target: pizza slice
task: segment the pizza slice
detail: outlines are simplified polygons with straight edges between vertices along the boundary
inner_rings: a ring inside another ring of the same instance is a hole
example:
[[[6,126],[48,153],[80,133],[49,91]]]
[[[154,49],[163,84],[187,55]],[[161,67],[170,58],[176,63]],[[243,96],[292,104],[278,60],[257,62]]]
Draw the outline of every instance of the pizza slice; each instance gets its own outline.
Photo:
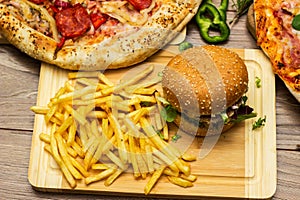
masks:
[[[160,49],[174,38],[194,16],[202,0],[143,0],[106,0],[108,1],[99,0],[0,0],[0,32],[8,41],[27,54],[39,60],[56,65],[60,67],[75,70],[115,69],[129,66],[143,61]]]
[[[300,102],[300,31],[295,29],[292,25],[292,23],[295,17],[300,14],[300,1],[290,0],[254,0],[254,9],[256,25],[256,31],[257,43],[267,55],[269,57],[273,67],[273,71],[280,77],[298,100]]]

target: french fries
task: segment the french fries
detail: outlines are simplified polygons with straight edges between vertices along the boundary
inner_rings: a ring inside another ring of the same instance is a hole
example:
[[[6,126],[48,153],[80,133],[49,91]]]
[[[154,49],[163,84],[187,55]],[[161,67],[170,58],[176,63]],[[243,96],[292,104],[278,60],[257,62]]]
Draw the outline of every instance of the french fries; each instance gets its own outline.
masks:
[[[150,176],[144,188],[144,193],[148,195],[163,176],[167,177],[171,183],[184,187],[192,186],[197,177],[191,174],[191,166],[186,162],[195,161],[195,157],[189,154],[181,154],[177,149],[169,144],[169,134],[168,125],[160,114],[163,107],[158,99],[160,95],[156,89],[156,85],[160,82],[159,78],[145,83],[138,83],[153,71],[154,67],[150,66],[138,74],[132,79],[115,84],[100,72],[72,72],[67,75],[69,79],[58,91],[46,106],[32,106],[31,110],[37,114],[42,114],[45,118],[46,125],[51,127],[50,133],[40,133],[40,140],[45,143],[44,149],[51,154],[58,165],[71,188],[75,188],[78,180],[82,180],[87,185],[103,180],[105,186],[109,186],[123,174],[131,172],[136,179],[146,179]]]

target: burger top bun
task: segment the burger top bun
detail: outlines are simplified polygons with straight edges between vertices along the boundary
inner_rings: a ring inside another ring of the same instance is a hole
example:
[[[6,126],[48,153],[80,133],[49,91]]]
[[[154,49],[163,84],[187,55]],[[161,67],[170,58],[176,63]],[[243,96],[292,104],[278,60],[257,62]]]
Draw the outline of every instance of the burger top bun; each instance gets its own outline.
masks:
[[[228,107],[232,105],[244,95],[248,88],[248,74],[247,69],[242,59],[234,52],[226,48],[210,45],[209,45],[190,48],[172,58],[163,71],[162,83],[165,99],[180,112],[193,113],[197,110],[198,115],[212,115],[212,100],[220,109],[215,111],[214,113],[223,111]],[[193,118],[197,116],[189,116]]]

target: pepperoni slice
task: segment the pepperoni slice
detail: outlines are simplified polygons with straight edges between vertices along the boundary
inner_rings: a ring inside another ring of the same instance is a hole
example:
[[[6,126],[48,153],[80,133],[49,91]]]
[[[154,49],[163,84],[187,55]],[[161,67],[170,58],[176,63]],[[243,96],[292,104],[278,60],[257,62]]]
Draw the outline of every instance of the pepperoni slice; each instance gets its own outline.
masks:
[[[46,1],[44,0],[29,0],[32,2],[39,5],[40,4],[44,3]]]
[[[70,3],[63,0],[55,0],[54,2],[54,6],[58,8],[66,8],[71,7],[71,4]]]
[[[73,7],[67,8],[59,11],[55,16],[55,18],[58,30],[64,38],[72,38],[80,36],[87,31],[90,27],[91,23],[89,15],[85,8],[80,4],[77,4]]]
[[[128,0],[129,3],[133,5],[133,6],[136,10],[140,10],[148,8],[151,4],[152,2],[152,0]]]
[[[107,21],[108,16],[104,14],[98,13],[91,13],[90,16],[92,23],[95,29],[98,29],[101,25]]]

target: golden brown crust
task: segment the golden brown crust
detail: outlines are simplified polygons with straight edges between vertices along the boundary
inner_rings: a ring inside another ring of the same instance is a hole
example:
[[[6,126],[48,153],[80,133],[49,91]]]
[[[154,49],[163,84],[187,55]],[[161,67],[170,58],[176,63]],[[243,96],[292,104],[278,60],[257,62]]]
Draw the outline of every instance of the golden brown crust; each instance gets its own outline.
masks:
[[[0,29],[1,33],[9,42],[13,44],[22,51],[34,58],[41,60],[48,60],[49,58],[53,58],[54,53],[56,49],[57,44],[55,40],[51,39],[50,37],[46,37],[42,34],[34,30],[19,20],[13,15],[7,11],[7,6],[0,4]]]
[[[212,112],[212,107],[215,105],[220,107],[213,113],[218,113],[225,110],[229,106],[235,103],[248,89],[248,74],[247,69],[242,59],[235,53],[225,48],[209,45],[205,46],[201,46],[189,49],[174,57],[168,64],[164,70],[162,82],[165,97],[173,106],[177,108],[179,112],[183,112],[188,113],[189,116],[194,117],[201,115],[210,115]]]
[[[298,10],[300,3],[293,0],[264,0],[266,1],[254,0],[254,8],[256,27],[257,44],[258,44],[270,59],[274,73],[280,77],[292,92],[295,97],[300,101],[299,94],[300,96],[300,61],[299,63],[300,39],[299,34],[297,35],[291,26],[293,18],[297,13],[299,14]]]
[[[129,66],[143,61],[157,51],[174,38],[177,34],[196,13],[201,0],[184,1],[184,0],[175,2],[170,0],[163,4],[160,8],[142,28],[132,34],[118,34],[99,43],[88,45],[81,45],[78,41],[76,46],[66,46],[59,50],[56,49],[57,45],[55,40],[40,33],[26,25],[12,14],[6,5],[0,4],[0,31],[8,41],[27,54],[39,60],[64,68],[74,70],[94,70],[115,69]]]

